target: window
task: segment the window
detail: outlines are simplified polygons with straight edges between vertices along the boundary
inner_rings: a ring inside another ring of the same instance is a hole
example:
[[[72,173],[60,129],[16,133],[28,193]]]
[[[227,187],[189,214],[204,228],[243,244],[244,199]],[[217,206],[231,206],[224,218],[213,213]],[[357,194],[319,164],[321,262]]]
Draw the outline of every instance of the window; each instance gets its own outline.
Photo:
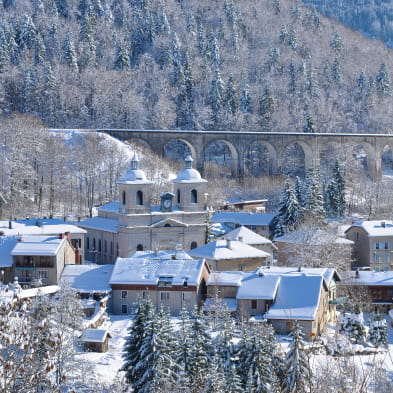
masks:
[[[143,195],[142,191],[138,190],[140,191],[137,191],[136,196],[136,205],[143,205]]]
[[[239,271],[243,271],[243,265],[241,264],[239,264]]]
[[[122,204],[125,205],[126,205],[126,193],[124,190],[122,193]]]
[[[170,293],[168,292],[160,292],[160,298],[162,302],[167,301],[169,301]]]
[[[197,190],[193,189],[192,191],[191,189],[191,203],[197,203],[198,201],[197,194]]]
[[[385,253],[384,256],[384,263],[389,263],[389,254]]]
[[[251,307],[252,309],[256,309],[257,307],[257,300],[251,300]]]
[[[128,291],[124,290],[122,290],[121,293],[121,298],[124,299],[128,298]]]
[[[99,239],[98,244],[98,251],[101,252],[102,250],[102,243],[101,239]]]
[[[88,250],[90,247],[90,239],[88,236],[86,239],[86,244]]]
[[[113,243],[111,240],[110,245],[110,254],[113,255]]]
[[[358,241],[360,240],[360,234],[361,233],[357,232],[355,234],[355,240]]]
[[[127,314],[127,305],[123,305],[125,304],[121,305],[121,313],[123,314]]]
[[[197,242],[193,241],[191,244],[190,248],[191,250],[197,248]]]
[[[172,287],[173,280],[173,276],[160,276],[158,279],[157,286],[160,287]]]
[[[48,271],[46,270],[39,270],[38,273],[38,278],[41,279],[48,279]]]
[[[375,263],[379,263],[380,261],[380,255],[378,253],[374,253],[374,259]]]
[[[117,242],[116,245],[116,256],[119,256],[119,246]]]
[[[192,292],[182,292],[182,300],[185,301],[191,301],[192,299]]]
[[[97,239],[93,238],[93,250],[97,249],[96,248],[96,240]]]
[[[389,250],[390,248],[390,242],[387,242],[387,240],[384,244],[384,248],[385,250]]]
[[[107,240],[104,240],[104,250],[106,254],[108,249],[107,246]]]
[[[163,226],[165,227],[170,227],[172,226],[168,223]]]
[[[180,191],[178,188],[177,193],[177,203],[180,204]]]
[[[143,249],[144,249],[142,244],[138,244],[136,248],[136,251],[143,251]]]

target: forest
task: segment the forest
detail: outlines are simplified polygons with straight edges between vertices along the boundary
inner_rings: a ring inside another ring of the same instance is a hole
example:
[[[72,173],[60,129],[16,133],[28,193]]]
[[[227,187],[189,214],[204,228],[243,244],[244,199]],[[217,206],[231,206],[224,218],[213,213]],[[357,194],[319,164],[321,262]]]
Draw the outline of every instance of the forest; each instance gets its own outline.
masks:
[[[240,3],[233,0],[218,0],[213,3],[205,0],[22,0],[4,0],[0,5],[0,113],[7,115],[15,111],[36,116],[52,128],[152,128],[329,132],[390,132],[390,120],[392,116],[390,71],[393,63],[392,52],[381,42],[373,41],[293,0],[245,0]]]

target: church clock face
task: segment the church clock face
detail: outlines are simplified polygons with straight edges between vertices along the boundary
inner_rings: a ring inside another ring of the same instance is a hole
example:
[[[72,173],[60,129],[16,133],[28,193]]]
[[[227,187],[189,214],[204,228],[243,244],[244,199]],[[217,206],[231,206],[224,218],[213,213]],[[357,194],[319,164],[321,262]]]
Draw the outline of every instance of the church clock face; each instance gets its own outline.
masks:
[[[163,202],[163,207],[166,209],[170,209],[172,204],[172,203],[171,199],[165,199]]]

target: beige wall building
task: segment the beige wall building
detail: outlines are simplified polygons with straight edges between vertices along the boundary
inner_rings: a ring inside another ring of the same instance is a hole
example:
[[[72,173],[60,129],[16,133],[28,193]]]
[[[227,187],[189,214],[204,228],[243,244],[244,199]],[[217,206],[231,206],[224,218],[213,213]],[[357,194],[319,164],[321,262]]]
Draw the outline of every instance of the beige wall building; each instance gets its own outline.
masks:
[[[151,200],[153,183],[147,179],[145,173],[138,168],[138,160],[135,155],[131,162],[131,167],[118,182],[120,200],[101,207],[98,211],[98,216],[82,221],[79,225],[87,230],[86,249],[87,258],[99,263],[113,263],[118,256],[124,258],[129,256],[136,251],[160,249],[164,250],[173,249],[179,243],[185,251],[195,248],[205,243],[208,214],[205,202],[206,180],[202,179],[198,171],[192,168],[192,159],[189,155],[185,160],[185,168],[179,171],[176,178],[172,181],[173,187],[172,192],[166,192],[161,195],[161,203],[157,206],[151,206]]]
[[[178,315],[183,305],[190,311],[197,305],[201,304],[206,295],[206,283],[211,272],[203,259],[195,260],[182,251],[170,251],[161,253],[145,252],[138,252],[129,258],[117,258],[109,283],[112,288],[112,305],[114,314],[129,314],[138,298],[144,298],[149,297],[157,308],[162,305],[174,315]]]
[[[388,220],[372,221],[365,221],[353,224],[345,233],[348,239],[352,240],[354,242],[352,258],[353,258],[353,266],[358,267],[369,267],[374,270],[381,271],[393,270],[393,222]]]

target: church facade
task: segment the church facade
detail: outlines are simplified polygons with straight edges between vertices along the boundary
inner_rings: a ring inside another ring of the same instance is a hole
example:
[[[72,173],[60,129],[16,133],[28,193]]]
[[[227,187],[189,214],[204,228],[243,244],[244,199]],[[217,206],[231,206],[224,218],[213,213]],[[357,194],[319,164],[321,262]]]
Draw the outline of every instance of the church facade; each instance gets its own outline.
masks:
[[[131,167],[117,183],[119,188],[119,200],[98,208],[98,215],[80,222],[79,225],[87,231],[86,240],[86,259],[99,263],[113,263],[118,256],[125,258],[137,251],[150,250],[169,250],[180,246],[185,250],[189,250],[205,244],[208,215],[206,204],[206,189],[207,181],[201,178],[200,173],[192,167],[192,159],[190,155],[185,158],[185,168],[179,171],[176,178],[172,182],[172,189],[161,194],[160,205],[151,205],[153,182],[147,179],[143,170],[139,169],[139,161],[135,154],[131,161]]]

